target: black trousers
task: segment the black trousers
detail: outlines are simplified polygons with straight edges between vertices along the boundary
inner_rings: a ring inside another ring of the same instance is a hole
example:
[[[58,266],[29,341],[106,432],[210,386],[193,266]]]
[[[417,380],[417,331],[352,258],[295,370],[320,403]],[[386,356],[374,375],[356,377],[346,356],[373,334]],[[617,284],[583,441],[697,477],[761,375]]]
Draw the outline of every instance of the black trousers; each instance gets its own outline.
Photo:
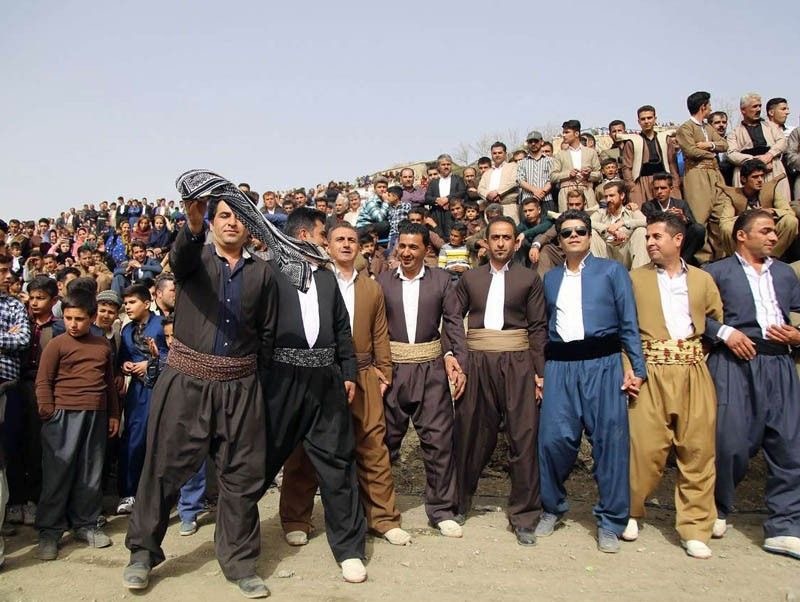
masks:
[[[106,411],[83,411],[58,409],[41,427],[43,478],[41,496],[38,503],[35,524],[41,538],[58,540],[67,529],[95,528],[102,503],[101,483],[108,428]]]
[[[15,389],[8,394],[6,413],[7,475],[10,496],[9,501],[10,505],[24,504],[29,501],[37,502],[41,494],[42,478],[42,447],[40,431],[42,426],[39,417],[34,385],[34,381],[23,377]]]
[[[181,486],[198,470],[209,454],[217,470],[219,491],[215,537],[216,555],[226,579],[236,580],[255,574],[256,562],[260,553],[260,529],[257,503],[264,491],[266,434],[264,404],[257,375],[224,382],[200,380],[180,373],[168,366],[158,379],[152,394],[147,436],[147,450],[125,544],[131,552],[131,560],[155,566],[165,559],[161,545],[167,529],[170,512],[177,502]]]
[[[266,483],[270,483],[294,449],[301,443],[316,471],[325,517],[327,539],[336,561],[365,557],[366,519],[360,502],[355,460],[352,418],[346,397],[341,373],[338,367],[308,368],[276,362],[268,373],[264,386],[266,391],[268,435]]]

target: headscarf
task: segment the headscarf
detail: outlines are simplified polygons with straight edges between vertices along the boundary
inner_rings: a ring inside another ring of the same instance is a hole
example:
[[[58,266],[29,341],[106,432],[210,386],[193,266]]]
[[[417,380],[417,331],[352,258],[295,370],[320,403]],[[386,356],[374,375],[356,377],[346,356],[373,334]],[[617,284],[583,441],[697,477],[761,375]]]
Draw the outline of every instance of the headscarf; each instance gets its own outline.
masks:
[[[195,200],[205,196],[213,196],[225,201],[237,217],[248,229],[253,236],[264,243],[269,249],[272,257],[279,269],[292,285],[302,292],[307,292],[313,275],[313,266],[320,267],[329,261],[327,255],[317,246],[312,243],[298,240],[286,235],[275,227],[233,183],[213,172],[206,170],[190,170],[179,176],[176,181],[176,187],[184,201]]]

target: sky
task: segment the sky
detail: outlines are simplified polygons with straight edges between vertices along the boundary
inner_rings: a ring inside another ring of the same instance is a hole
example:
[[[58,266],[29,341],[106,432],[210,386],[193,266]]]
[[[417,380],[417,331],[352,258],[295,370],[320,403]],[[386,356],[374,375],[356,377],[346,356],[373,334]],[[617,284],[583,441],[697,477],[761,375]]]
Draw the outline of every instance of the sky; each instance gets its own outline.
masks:
[[[734,109],[745,91],[787,98],[793,111],[789,121],[794,126],[800,113],[800,52],[796,52],[800,3],[773,4],[781,14],[767,15],[759,4],[737,0],[651,2],[574,0],[568,3],[400,2],[137,1],[3,1],[0,10],[0,217],[33,219],[87,203],[124,197],[178,198],[173,184],[179,173],[192,168],[213,169],[236,183],[246,181],[257,191],[307,186],[331,180],[348,180],[407,161],[429,160],[498,132],[526,132],[578,117],[585,127],[604,125],[618,117],[635,126],[635,109],[644,103],[656,106],[660,121],[685,121],[687,94],[707,89],[718,103]]]

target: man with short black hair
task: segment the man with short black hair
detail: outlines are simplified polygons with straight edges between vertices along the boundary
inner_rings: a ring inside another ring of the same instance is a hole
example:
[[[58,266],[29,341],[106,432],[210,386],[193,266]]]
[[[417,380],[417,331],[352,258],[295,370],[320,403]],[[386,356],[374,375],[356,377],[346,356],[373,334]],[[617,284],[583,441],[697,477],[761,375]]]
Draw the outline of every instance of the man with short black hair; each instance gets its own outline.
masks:
[[[601,173],[600,160],[596,150],[580,145],[580,121],[574,119],[565,121],[562,125],[562,134],[563,144],[567,145],[566,150],[560,150],[555,155],[550,177],[552,183],[559,186],[558,211],[564,212],[567,206],[566,195],[568,190],[576,188],[582,192],[586,199],[586,208],[590,213],[597,209],[597,203],[593,189],[593,185],[601,180]]]
[[[769,121],[773,123],[786,132],[787,128],[786,123],[790,114],[790,110],[786,99],[781,97],[776,97],[768,100],[766,106],[767,117]]]
[[[622,182],[612,181],[603,185],[606,207],[597,210],[591,217],[592,228],[597,235],[592,237],[592,253],[597,257],[616,259],[628,269],[639,267],[648,263],[645,239],[646,218],[642,212],[629,206]]]
[[[403,190],[401,202],[409,203],[412,207],[424,204],[426,193],[426,189],[414,185],[415,177],[414,169],[407,167],[400,170],[400,182]]]
[[[626,133],[626,125],[622,120],[616,119],[610,122],[608,126],[608,132],[612,142],[612,146],[608,149],[600,151],[599,156],[601,161],[610,158],[614,160],[619,164],[621,163],[621,148],[623,144],[623,140],[619,136]]]
[[[712,126],[723,139],[727,139],[727,129],[729,117],[725,111],[714,111],[708,115],[707,120],[708,124]],[[733,175],[734,167],[728,158],[726,152],[717,152],[716,155],[719,167],[726,185],[733,186]]]
[[[507,162],[507,147],[503,142],[497,141],[491,145],[492,167],[482,174],[478,189],[479,196],[489,203],[498,203],[502,205],[504,214],[512,218],[515,223],[519,223],[519,207],[517,202],[519,193],[517,174],[518,165]]]

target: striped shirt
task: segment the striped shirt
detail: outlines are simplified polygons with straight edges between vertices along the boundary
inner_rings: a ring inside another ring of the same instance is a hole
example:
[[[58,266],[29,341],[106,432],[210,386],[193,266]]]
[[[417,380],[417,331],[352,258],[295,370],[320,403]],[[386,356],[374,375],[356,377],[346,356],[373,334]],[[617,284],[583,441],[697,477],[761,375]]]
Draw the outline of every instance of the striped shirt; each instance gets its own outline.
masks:
[[[553,159],[542,154],[539,159],[535,159],[529,155],[518,163],[517,182],[526,182],[537,188],[544,188],[549,182],[549,178],[553,164]],[[520,204],[528,199],[534,197],[532,193],[520,187],[519,191],[520,193],[519,200]],[[548,192],[542,201],[552,203],[552,194]]]

